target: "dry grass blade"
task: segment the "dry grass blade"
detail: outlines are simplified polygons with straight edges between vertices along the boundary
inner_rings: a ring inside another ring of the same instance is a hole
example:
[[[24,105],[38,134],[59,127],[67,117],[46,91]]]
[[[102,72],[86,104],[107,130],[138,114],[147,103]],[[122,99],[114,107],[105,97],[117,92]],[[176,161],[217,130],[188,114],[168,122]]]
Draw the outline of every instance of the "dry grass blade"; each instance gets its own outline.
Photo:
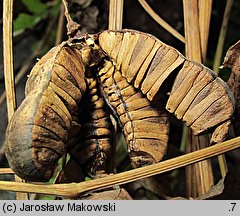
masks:
[[[3,52],[4,68],[5,83],[6,95],[7,105],[8,117],[9,122],[15,112],[16,106],[16,102],[15,91],[14,80],[13,59],[13,46],[12,39],[13,31],[12,27],[13,19],[13,1],[11,0],[4,0],[3,5],[3,18],[4,16],[3,25],[3,48],[4,54]],[[28,199],[28,195],[24,193],[17,193],[16,198],[21,200]],[[18,182],[22,182],[22,181],[19,177],[15,176],[15,180]]]
[[[170,33],[175,37],[181,41],[181,42],[185,43],[185,38],[171,26],[165,21],[157,14],[153,11],[153,9],[149,6],[145,0],[138,0],[139,2],[149,15],[160,25],[166,30]]]
[[[223,50],[223,47],[227,31],[228,22],[231,10],[233,4],[233,0],[227,0],[227,1],[224,13],[222,24],[218,41],[216,53],[215,53],[213,69],[216,74],[220,73],[219,72],[219,67],[221,63],[221,59]]]
[[[69,197],[75,197],[83,193],[104,189],[118,185],[120,185],[138,180],[158,174],[166,172],[182,167],[213,157],[235,149],[240,148],[240,137],[232,139],[222,143],[193,152],[171,159],[155,164],[135,169],[128,171],[89,181],[78,183],[63,184],[49,185],[44,185],[25,183],[12,182],[0,181],[0,190],[16,191],[46,194]]]
[[[4,64],[4,69],[5,83],[6,93],[7,105],[8,117],[9,121],[12,117],[15,111],[16,107],[16,99],[15,94],[14,79],[13,58],[12,32],[13,33],[12,27],[13,1],[11,0],[4,0],[3,11],[3,15],[5,18],[3,21],[3,48],[4,52],[3,56]]]
[[[199,0],[199,22],[200,36],[201,48],[202,52],[202,56],[203,62],[205,62],[207,51],[208,40],[210,21],[211,17],[212,5],[212,0]]]
[[[200,35],[199,26],[198,7],[198,0],[183,0],[184,18],[185,40],[186,39],[185,45],[186,49],[186,55],[189,59],[197,61],[201,63],[201,54]]]
[[[109,27],[107,27],[111,30],[118,30],[122,29],[123,11],[124,0],[110,0],[109,11]]]

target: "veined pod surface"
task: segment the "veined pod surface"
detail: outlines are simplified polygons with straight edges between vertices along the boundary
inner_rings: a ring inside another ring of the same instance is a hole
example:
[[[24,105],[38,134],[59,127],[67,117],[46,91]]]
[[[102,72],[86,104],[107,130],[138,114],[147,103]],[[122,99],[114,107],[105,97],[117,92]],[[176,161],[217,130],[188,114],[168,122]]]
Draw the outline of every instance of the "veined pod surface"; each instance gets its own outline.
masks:
[[[235,102],[232,94],[226,83],[214,74],[215,73],[203,65],[187,59],[179,52],[175,49],[165,44],[152,35],[141,32],[125,29],[127,30],[117,31],[110,30],[100,33],[98,42],[100,46],[112,60],[115,66],[121,75],[126,78],[127,82],[133,87],[140,90],[143,95],[150,101],[155,101],[158,95],[162,94],[161,89],[166,87],[166,82],[168,78],[174,77],[172,88],[169,89],[169,96],[166,105],[167,110],[186,123],[193,131],[195,136],[213,127],[224,125],[228,128],[229,124],[228,122],[233,116],[235,106]],[[221,140],[217,135],[222,136],[216,131],[212,142]],[[160,100],[157,106],[161,107],[162,103]],[[218,130],[222,130],[222,126]],[[227,132],[226,128],[224,131]]]
[[[68,42],[64,42],[49,51],[46,55],[42,57],[32,70],[28,79],[25,90],[26,96],[22,103],[15,113],[8,126],[6,134],[5,147],[6,156],[11,167],[16,174],[25,180],[34,181],[46,181],[50,179],[52,175],[57,162],[66,152],[66,144],[72,129],[74,128],[74,134],[80,127],[78,120],[78,105],[86,89],[86,85],[84,77],[84,66],[82,62],[82,54],[80,50],[70,46]]]
[[[165,154],[168,140],[168,135],[169,127],[167,114],[164,108],[157,105],[149,100],[138,90],[132,86],[111,61],[105,60],[103,67],[98,73],[98,79],[101,84],[103,94],[114,115],[118,118],[120,124],[123,130],[128,146],[130,157],[133,167],[137,167],[154,163],[160,161]]]
[[[70,153],[86,172],[86,173],[92,177],[98,177],[104,174],[110,173],[112,170],[112,155],[113,131],[113,127],[107,107],[105,102],[100,92],[99,85],[97,81],[96,76],[92,76],[93,72],[91,71],[86,77],[87,89],[83,98],[80,105],[81,112],[80,113],[79,123],[81,124],[81,130],[78,134],[76,144],[71,148],[70,146]]]

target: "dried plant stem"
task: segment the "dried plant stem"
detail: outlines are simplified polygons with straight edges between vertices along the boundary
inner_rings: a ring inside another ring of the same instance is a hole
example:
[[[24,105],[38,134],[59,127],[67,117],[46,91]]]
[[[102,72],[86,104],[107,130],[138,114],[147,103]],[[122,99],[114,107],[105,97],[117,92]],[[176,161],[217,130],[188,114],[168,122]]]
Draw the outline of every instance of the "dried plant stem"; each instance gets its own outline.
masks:
[[[221,174],[222,177],[225,177],[228,171],[228,169],[226,159],[224,153],[223,155],[219,155],[218,157],[218,161]]]
[[[69,38],[75,36],[78,32],[79,31],[81,26],[79,26],[81,25],[73,21],[71,17],[68,8],[69,10],[68,5],[68,1],[66,0],[62,0],[62,2],[64,6],[65,12],[65,16],[67,20],[67,36],[68,34]]]
[[[201,63],[202,62],[201,55],[200,35],[199,26],[198,6],[198,0],[183,0],[184,18],[185,40],[186,39],[185,45],[186,49],[186,55],[189,59],[194,60]]]
[[[118,30],[122,29],[123,11],[124,0],[110,0],[109,9],[109,24],[108,28],[112,30]]]
[[[61,184],[51,185],[35,184],[14,182],[0,181],[0,190],[15,191],[45,194],[61,196],[70,197],[75,197],[81,194],[91,191],[95,191],[135,181],[137,180],[166,172],[198,162],[238,148],[240,148],[240,137],[232,139],[222,143],[193,152],[171,159],[155,164],[131,170],[117,174],[110,175],[106,177],[79,183]]]
[[[109,24],[108,28],[112,30],[120,30],[122,29],[123,17],[124,4],[124,0],[110,0],[109,7]],[[112,116],[111,115],[111,120],[114,126],[114,138],[112,148],[113,148],[111,164],[112,169],[113,173],[115,173],[117,172],[116,163],[116,159],[117,141],[117,123],[114,117]]]
[[[13,170],[10,168],[0,168],[0,174],[14,174]]]
[[[212,0],[199,0],[199,22],[200,36],[202,55],[202,59],[204,63],[206,59],[207,49],[208,39],[210,22],[211,16],[212,4]],[[227,165],[226,160],[224,155],[219,155],[218,158],[220,168],[222,176],[223,178],[226,174],[228,169],[227,170]]]
[[[199,22],[200,38],[202,54],[202,59],[204,63],[206,59],[208,41],[209,29],[211,16],[212,8],[212,0],[199,0]]]
[[[63,32],[64,20],[64,6],[62,3],[59,15],[58,24],[57,32],[55,41],[55,45],[57,45],[61,43],[62,39]]]
[[[6,91],[7,106],[8,116],[9,121],[12,117],[15,111],[16,107],[16,100],[15,93],[14,78],[13,59],[13,55],[12,34],[13,32],[12,28],[13,2],[12,0],[4,0],[3,11],[3,16],[5,17],[3,21],[3,47],[4,55],[3,53],[4,67],[5,85]]]
[[[3,51],[4,69],[5,85],[7,106],[8,118],[9,122],[15,112],[16,106],[15,87],[14,83],[14,79],[13,58],[13,45],[12,41],[13,31],[12,27],[13,23],[13,0],[4,0],[3,3],[3,18],[4,16],[3,25]],[[28,198],[27,194],[23,193],[16,193],[16,198],[21,200],[28,199]],[[16,183],[17,182],[22,182],[22,181],[19,177],[15,176]]]
[[[209,29],[209,24],[204,23],[205,20],[199,20],[205,18],[202,11],[201,17],[199,14],[199,7],[204,8],[205,12],[209,14],[209,11],[206,11],[205,7],[207,8],[210,6],[203,5],[207,1],[203,2],[196,0],[183,0],[184,11],[184,15],[186,46],[186,55],[189,59],[199,61],[201,64],[203,55],[201,47],[207,47],[207,37]],[[190,197],[196,197],[203,194],[207,192],[213,184],[213,176],[211,164],[210,160],[206,160],[195,164],[191,166],[187,167],[186,173],[187,189],[187,195]],[[209,141],[207,135],[197,137],[193,135],[191,129],[187,132],[189,133],[187,143],[187,152],[192,152],[204,148],[208,145]],[[202,29],[202,34],[200,33]]]
[[[233,0],[227,0],[227,1],[224,14],[221,28],[218,41],[216,53],[215,53],[213,69],[214,71],[218,76],[219,73],[219,67],[221,63],[221,61],[223,50],[224,43],[227,31],[228,22],[232,6],[233,2]],[[228,171],[226,160],[224,155],[219,155],[218,158],[220,169],[222,177],[226,176],[226,174]]]
[[[219,67],[221,63],[222,54],[223,50],[223,47],[227,31],[228,22],[232,6],[233,2],[233,0],[227,0],[227,1],[224,13],[222,24],[220,32],[218,41],[217,48],[215,55],[213,69],[216,74],[220,73],[219,72]]]
[[[72,19],[69,13],[68,8],[68,1],[66,0],[62,0],[63,6],[64,4],[65,12],[65,16],[68,22],[68,23],[72,22]]]
[[[212,0],[199,0],[199,22],[200,36],[202,55],[202,59],[204,63],[206,59],[207,50],[208,38],[210,22],[212,6]],[[226,160],[224,155],[219,155],[218,158],[220,169],[223,178],[225,176],[228,170]]]
[[[182,42],[185,43],[185,38],[171,26],[165,21],[156,13],[154,11],[148,4],[145,0],[138,0],[139,2],[148,14],[161,26],[171,34]]]

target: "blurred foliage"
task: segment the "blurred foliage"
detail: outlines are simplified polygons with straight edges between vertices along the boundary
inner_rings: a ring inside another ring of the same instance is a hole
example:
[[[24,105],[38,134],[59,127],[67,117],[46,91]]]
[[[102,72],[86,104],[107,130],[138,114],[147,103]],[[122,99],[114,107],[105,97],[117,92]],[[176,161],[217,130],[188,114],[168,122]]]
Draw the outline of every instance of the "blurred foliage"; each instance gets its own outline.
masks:
[[[41,0],[22,0],[22,2],[25,6],[28,12],[29,13],[24,12],[20,12],[17,17],[14,21],[14,35],[17,35],[23,32],[27,29],[31,29],[32,28],[37,24],[44,19],[51,18],[52,18],[58,14],[59,8],[61,4],[61,0],[56,0],[53,5],[51,4],[42,3]]]
[[[43,3],[39,0],[22,0],[22,2],[26,5],[27,9],[35,15],[40,15],[44,14],[44,13],[47,9],[47,5]]]

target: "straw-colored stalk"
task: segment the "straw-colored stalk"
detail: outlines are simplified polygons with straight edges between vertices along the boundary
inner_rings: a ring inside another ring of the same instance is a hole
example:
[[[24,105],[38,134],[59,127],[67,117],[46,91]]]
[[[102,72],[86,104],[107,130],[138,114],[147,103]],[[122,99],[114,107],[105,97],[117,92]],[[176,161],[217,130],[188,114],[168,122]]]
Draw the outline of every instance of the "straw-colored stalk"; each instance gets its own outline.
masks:
[[[121,30],[122,28],[123,14],[123,10],[124,0],[110,0],[109,9],[109,24],[108,28],[111,30]]]
[[[15,87],[14,83],[14,79],[13,58],[13,45],[12,41],[13,29],[12,30],[13,22],[13,0],[4,0],[3,3],[3,18],[4,16],[3,23],[3,52],[4,72],[5,82],[6,96],[7,106],[8,118],[9,122],[15,112],[16,106]],[[17,193],[15,198],[23,200],[28,199],[28,195],[24,193]],[[18,182],[22,182],[22,181],[19,177],[15,176],[15,180]]]
[[[3,15],[4,19],[3,20],[3,47],[4,55],[3,53],[4,66],[5,86],[6,90],[7,90],[6,94],[7,104],[8,119],[10,120],[12,117],[15,111],[16,107],[16,101],[15,92],[14,79],[13,58],[13,50],[12,39],[12,35],[13,29],[12,31],[13,7],[13,1],[11,0],[4,0],[3,11]]]
[[[0,174],[14,174],[13,170],[10,168],[0,168]]]
[[[109,24],[108,28],[112,30],[120,30],[122,29],[123,19],[124,4],[124,0],[110,0],[109,7]],[[111,164],[112,169],[115,174],[117,172],[116,163],[117,142],[117,123],[114,117],[111,116],[111,120],[114,126],[114,135],[116,135],[112,137],[114,137],[113,144],[112,148],[113,148]]]
[[[198,50],[201,50],[202,60],[204,63],[206,59],[207,49],[208,39],[210,23],[211,15],[212,4],[212,0],[198,0],[199,20],[199,25],[200,39],[201,49]],[[218,156],[219,164],[222,176],[223,177],[226,175],[227,171],[227,166],[225,158],[225,156],[223,155]],[[230,9],[229,5],[227,8],[227,11],[231,10]],[[193,51],[193,49],[190,48],[190,51]],[[227,14],[229,14],[229,12],[224,13]],[[226,30],[226,28],[223,29]],[[225,23],[227,22],[222,22]]]
[[[210,23],[212,8],[212,0],[199,0],[199,21],[200,39],[201,45],[202,59],[204,63],[206,59],[208,40]]]
[[[184,13],[185,35],[186,43],[185,41],[186,52],[186,56],[190,59],[202,63],[202,57],[205,53],[203,55],[201,47],[207,48],[207,37],[209,29],[209,24],[205,24],[203,20],[199,20],[205,18],[204,13],[208,14],[208,17],[210,12],[206,9],[210,9],[209,5],[205,7],[203,2],[196,0],[183,0]],[[186,173],[187,191],[187,195],[190,197],[196,197],[203,194],[207,192],[213,184],[213,176],[212,169],[210,161],[203,161],[192,166],[187,167]],[[187,152],[195,151],[208,146],[209,141],[207,135],[197,137],[193,135],[191,129],[187,132],[189,133],[187,141]],[[201,9],[201,17],[199,14],[199,6]],[[199,30],[201,25],[201,31]]]
[[[171,34],[182,42],[185,43],[185,38],[177,31],[171,26],[155,12],[148,4],[145,0],[138,0],[139,2],[148,14],[161,26]]]
[[[183,0],[184,18],[185,38],[185,43],[186,57],[192,60],[194,60],[198,62],[202,62],[201,53],[200,33],[199,26],[198,6],[198,0]]]
[[[15,191],[34,193],[46,194],[59,196],[70,197],[75,197],[87,192],[100,190],[124,184],[138,180],[158,174],[164,173],[179,168],[216,156],[235,149],[240,148],[240,137],[238,137],[233,139],[196,151],[174,158],[161,162],[151,165],[135,169],[101,178],[93,180],[81,182],[81,183],[58,184],[52,185],[11,182],[4,181],[0,181],[0,190]]]

